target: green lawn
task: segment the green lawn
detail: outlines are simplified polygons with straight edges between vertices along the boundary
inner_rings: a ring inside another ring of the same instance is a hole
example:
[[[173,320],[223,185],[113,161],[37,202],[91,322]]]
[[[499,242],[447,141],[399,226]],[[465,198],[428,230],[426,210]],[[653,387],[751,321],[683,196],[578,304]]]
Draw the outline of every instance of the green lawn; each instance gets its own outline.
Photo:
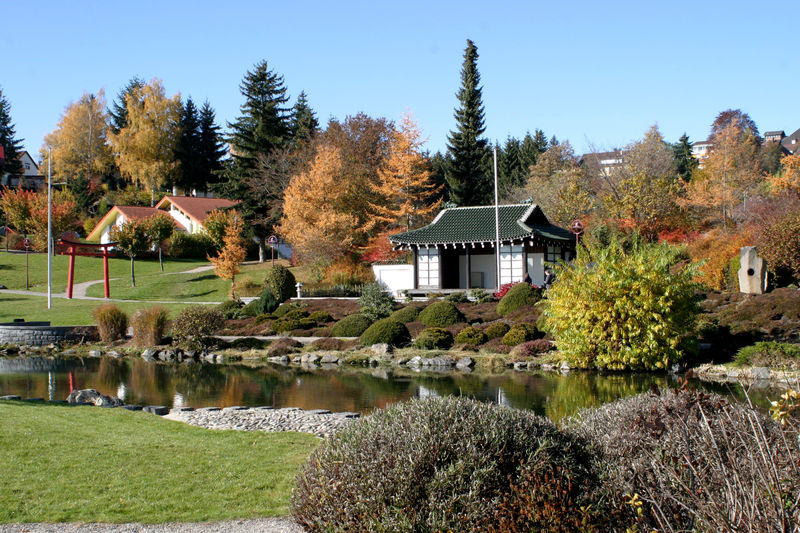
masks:
[[[53,308],[47,309],[47,297],[0,293],[0,322],[9,322],[16,318],[22,318],[28,321],[50,321],[52,325],[91,325],[95,324],[92,314],[93,308],[106,303],[102,301],[84,300],[69,300],[61,298],[52,298]],[[152,305],[145,302],[139,303],[115,303],[130,316],[138,309]],[[162,306],[169,310],[171,318],[186,304],[165,304]]]
[[[264,517],[287,514],[295,473],[320,441],[311,435],[295,433],[271,433],[204,430],[144,413],[113,409],[28,404],[23,402],[0,402],[0,448],[2,452],[0,463],[0,523],[19,522],[122,522],[213,521],[226,519]]]
[[[3,250],[0,254],[0,283],[10,289],[25,290],[26,262],[25,253],[7,253]],[[47,254],[31,253],[29,259],[30,290],[42,292],[47,289]],[[102,258],[88,257],[77,257],[75,263],[75,283],[103,279]],[[69,256],[57,255],[53,257],[52,272],[53,292],[64,292],[66,288]],[[109,274],[111,278],[120,278],[119,286],[130,285],[130,261],[126,258],[109,258]],[[135,269],[138,283],[139,279],[162,274],[157,259],[140,259],[135,261]],[[205,260],[169,259],[164,262],[165,272],[180,272],[210,264]],[[102,283],[98,295],[102,297]],[[114,293],[114,285],[112,285],[112,296],[117,297]]]

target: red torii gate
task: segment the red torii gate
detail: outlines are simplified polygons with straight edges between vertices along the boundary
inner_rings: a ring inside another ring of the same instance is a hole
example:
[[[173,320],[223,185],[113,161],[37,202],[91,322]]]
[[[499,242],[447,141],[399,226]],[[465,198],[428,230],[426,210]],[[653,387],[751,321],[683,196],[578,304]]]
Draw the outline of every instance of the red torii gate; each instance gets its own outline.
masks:
[[[60,245],[67,247],[66,251],[62,250],[58,253],[70,256],[69,262],[67,292],[67,298],[71,299],[73,294],[75,256],[103,257],[104,289],[104,298],[110,298],[109,270],[108,269],[108,258],[110,254],[108,248],[115,246],[117,242],[101,243],[96,243],[78,242],[62,237],[59,241]],[[99,253],[97,249],[103,249]]]

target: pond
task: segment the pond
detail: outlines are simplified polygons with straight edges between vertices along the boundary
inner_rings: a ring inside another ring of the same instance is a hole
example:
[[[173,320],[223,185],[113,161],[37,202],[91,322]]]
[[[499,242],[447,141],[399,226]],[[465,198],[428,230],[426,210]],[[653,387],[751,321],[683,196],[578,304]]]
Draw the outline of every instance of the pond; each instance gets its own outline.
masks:
[[[62,360],[39,358],[0,358],[0,395],[18,395],[24,398],[66,399],[72,387],[76,389],[94,388],[104,394],[120,397],[128,404],[201,407],[208,406],[255,406],[294,407],[367,413],[374,409],[412,398],[441,395],[462,395],[529,410],[556,420],[575,413],[579,408],[597,405],[648,390],[652,387],[678,387],[678,377],[652,373],[600,373],[596,372],[542,373],[507,371],[496,373],[433,372],[381,367],[369,369],[345,366],[331,369],[237,364],[226,365],[194,364],[170,365],[151,363],[141,360],[101,358]],[[693,381],[691,385],[741,399],[745,396],[740,385],[716,385]],[[780,393],[776,389],[755,389],[750,392],[751,400],[764,407]]]

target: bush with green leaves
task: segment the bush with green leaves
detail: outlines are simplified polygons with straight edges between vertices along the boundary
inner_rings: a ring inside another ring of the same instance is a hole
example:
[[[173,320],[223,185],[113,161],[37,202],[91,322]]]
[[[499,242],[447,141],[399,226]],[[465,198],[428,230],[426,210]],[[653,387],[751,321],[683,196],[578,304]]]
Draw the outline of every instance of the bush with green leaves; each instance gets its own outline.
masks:
[[[421,311],[417,319],[428,327],[445,327],[459,323],[464,322],[465,318],[464,316],[453,303],[446,301],[441,301],[430,304]]]
[[[214,243],[208,236],[203,233],[195,234],[190,234],[180,231],[175,231],[169,239],[169,255],[174,258],[183,258],[204,259],[208,256],[214,254],[216,250]]]
[[[535,471],[541,479],[562,480],[563,493],[571,496],[572,504],[548,505],[557,513],[551,525],[570,523],[585,503],[594,475],[584,465],[590,464],[580,440],[558,429],[548,420],[531,412],[454,397],[415,400],[395,405],[357,420],[320,444],[298,476],[292,499],[294,519],[309,531],[468,531],[517,530],[508,521],[495,522],[497,512],[507,500],[510,488]],[[532,493],[531,505],[544,507],[553,496],[544,481]],[[551,531],[549,522],[539,529],[528,527],[523,530]]]
[[[270,326],[273,331],[277,333],[282,333],[289,332],[300,329],[310,329],[316,327],[317,323],[313,319],[301,315],[301,311],[297,313],[288,313],[272,322]]]
[[[450,294],[445,297],[445,301],[448,301],[454,303],[464,303],[469,302],[469,298],[467,297],[467,293],[464,291],[459,291]]]
[[[102,342],[111,342],[116,340],[125,338],[128,325],[128,317],[119,307],[114,304],[104,304],[94,309],[93,314],[97,327],[98,334]]]
[[[587,368],[596,367],[615,369],[664,369],[685,357],[696,343],[693,337],[698,310],[694,292],[699,288],[693,279],[697,267],[681,263],[682,249],[668,244],[634,243],[626,250],[615,241],[601,248],[581,248],[576,259],[569,264],[557,264],[555,270],[559,281],[550,288],[545,309],[546,326],[552,334],[561,353],[573,367]]]
[[[800,369],[800,344],[796,344],[770,341],[758,342],[753,345],[744,347],[739,350],[734,357],[735,362],[740,365],[755,366],[762,366],[777,369]]]
[[[420,307],[413,305],[408,305],[393,312],[389,317],[394,320],[404,323],[412,322],[417,319],[420,312]]]
[[[481,330],[471,326],[467,326],[459,331],[455,337],[455,342],[459,344],[465,344],[475,346],[482,344],[488,341],[487,335]]]
[[[324,311],[316,311],[307,316],[312,320],[318,325],[324,324],[333,320],[332,316],[328,313]]]
[[[252,350],[254,349],[259,350],[267,348],[270,344],[270,340],[262,340],[252,337],[244,337],[235,339],[230,343],[230,347],[234,349],[245,350]]]
[[[248,306],[252,305],[252,308],[247,313],[253,313],[246,316],[255,316],[272,313],[278,308],[280,304],[272,291],[269,287],[265,287],[258,298],[252,301]]]
[[[194,305],[183,308],[173,320],[171,326],[172,335],[177,342],[192,347],[197,347],[201,342],[202,338],[212,335],[224,326],[225,321],[224,317],[215,307],[206,305]]]
[[[501,338],[510,330],[510,326],[506,323],[497,321],[499,322],[494,322],[487,327],[484,331],[489,339]]]
[[[265,282],[266,286],[270,289],[277,300],[282,303],[296,295],[296,279],[292,272],[287,268],[282,265],[276,265],[270,271],[266,277]]]
[[[718,395],[690,389],[675,389],[641,394],[615,401],[594,409],[584,410],[566,424],[569,431],[590,444],[588,452],[604,476],[598,499],[630,506],[632,496],[637,495],[637,513],[632,515],[636,521],[637,531],[792,531],[800,521],[800,453],[795,435],[764,414],[744,403],[730,403]]]
[[[411,341],[411,335],[405,324],[392,320],[388,318],[384,318],[375,322],[364,331],[359,340],[362,346],[370,346],[376,344],[389,344],[390,346],[401,347],[409,345]]]
[[[446,329],[442,328],[426,328],[418,335],[414,343],[417,348],[424,349],[438,349],[445,350],[450,348],[454,342],[454,338],[452,333]]]
[[[508,332],[502,337],[501,343],[506,346],[516,346],[527,341],[534,340],[537,336],[539,334],[537,328],[532,324],[522,323],[520,324],[516,324],[510,328]]]
[[[159,306],[140,309],[133,315],[131,322],[133,333],[133,342],[138,346],[155,346],[161,344],[168,322],[168,314],[166,308]]]
[[[276,317],[282,317],[286,314],[293,311],[303,309],[300,305],[296,303],[282,303],[271,313]]]
[[[386,290],[386,286],[379,282],[365,284],[362,288],[361,296],[359,300],[360,312],[365,316],[372,321],[389,316],[394,309],[395,304],[393,299]]]
[[[336,337],[360,337],[372,323],[370,320],[363,315],[358,313],[356,314],[349,315],[336,322],[331,329],[331,336]]]
[[[223,315],[225,319],[233,319],[238,317],[239,313],[243,306],[240,301],[236,300],[228,300],[218,305],[217,308]]]
[[[492,294],[483,289],[476,288],[470,291],[470,296],[476,303],[480,304],[490,302],[493,298]]]
[[[521,282],[513,285],[497,304],[497,313],[502,316],[506,315],[521,308],[534,305],[542,299],[541,295],[542,291],[533,287],[528,283]]]

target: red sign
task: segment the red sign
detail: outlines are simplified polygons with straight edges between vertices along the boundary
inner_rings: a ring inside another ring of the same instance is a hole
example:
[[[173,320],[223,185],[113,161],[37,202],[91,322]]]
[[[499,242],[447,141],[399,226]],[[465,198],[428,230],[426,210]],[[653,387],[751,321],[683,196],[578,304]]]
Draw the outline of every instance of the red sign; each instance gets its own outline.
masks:
[[[268,243],[270,244],[274,244],[278,242],[278,240],[276,236],[275,235],[271,235],[268,239]]]
[[[31,240],[27,238],[25,238],[23,242],[24,246],[27,248],[29,248],[31,245]]]
[[[584,230],[584,226],[582,222],[580,220],[576,220],[572,222],[571,226],[571,230],[574,234],[578,235],[582,234]]]

